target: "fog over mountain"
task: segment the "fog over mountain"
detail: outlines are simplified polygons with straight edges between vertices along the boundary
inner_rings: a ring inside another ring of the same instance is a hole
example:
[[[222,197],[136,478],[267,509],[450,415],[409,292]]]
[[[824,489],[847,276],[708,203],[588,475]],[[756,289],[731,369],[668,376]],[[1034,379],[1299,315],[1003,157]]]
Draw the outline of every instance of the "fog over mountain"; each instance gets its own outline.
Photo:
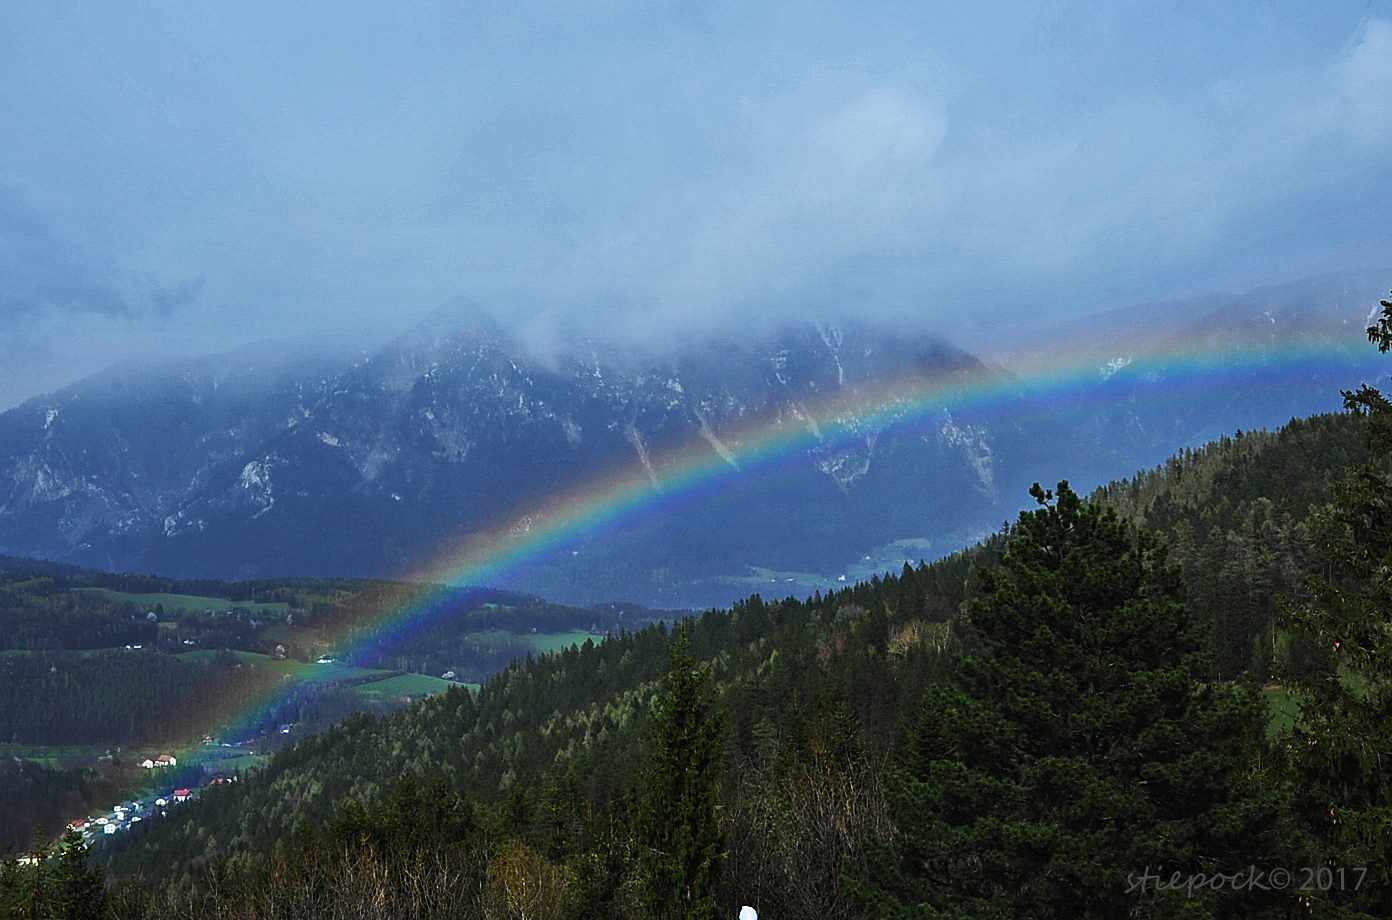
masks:
[[[1239,297],[1173,303],[995,343],[1017,370],[982,359],[941,338],[860,322],[788,324],[772,331],[686,339],[679,347],[622,347],[587,338],[557,339],[538,352],[470,304],[449,305],[378,349],[350,354],[261,345],[180,362],[124,364],[0,414],[0,554],[37,556],[114,570],[221,579],[319,575],[443,577],[458,570],[431,567],[482,532],[525,528],[560,495],[586,494],[619,475],[632,483],[620,493],[637,511],[578,528],[519,567],[463,577],[578,604],[625,600],[670,607],[724,604],[754,591],[802,594],[954,551],[996,528],[1026,503],[1029,483],[1066,478],[1087,489],[1223,435],[1339,407],[1339,390],[1383,373],[1360,333],[1377,279],[1345,276],[1262,289]],[[1286,368],[1293,345],[1313,350],[1318,360]],[[787,445],[760,464],[762,432]],[[697,490],[682,483],[693,465],[709,468]],[[610,499],[585,497],[571,517],[602,508]],[[1065,389],[1046,382],[1063,368],[1075,368]],[[1184,363],[1196,353],[1207,362],[1197,371]],[[943,394],[940,402],[918,403],[922,392]]]
[[[556,352],[569,334],[676,345],[731,326],[758,336],[791,320],[860,321],[949,338],[971,349],[1018,327],[1036,328],[1110,309],[1237,292],[1314,275],[1385,267],[1392,248],[1392,8],[1383,0],[1292,6],[1151,4],[1105,7],[1010,2],[969,8],[897,3],[599,3],[445,7],[426,3],[178,4],[162,0],[132,9],[31,3],[6,11],[0,37],[0,345],[0,409],[75,381],[117,361],[162,362],[285,337],[333,337],[370,351],[457,296],[484,305],[519,342]]]

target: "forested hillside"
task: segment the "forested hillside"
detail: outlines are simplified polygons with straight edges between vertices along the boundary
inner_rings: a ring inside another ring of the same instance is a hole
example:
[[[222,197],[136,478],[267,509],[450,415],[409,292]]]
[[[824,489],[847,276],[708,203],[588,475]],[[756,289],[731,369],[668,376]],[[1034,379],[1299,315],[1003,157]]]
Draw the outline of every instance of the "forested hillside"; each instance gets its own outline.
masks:
[[[154,828],[116,857],[116,865],[139,865],[152,872],[177,868],[188,853],[241,855],[270,851],[302,823],[316,827],[331,818],[346,798],[379,801],[404,772],[441,779],[450,793],[496,808],[524,833],[562,834],[585,813],[632,792],[631,779],[642,753],[658,679],[667,667],[668,630],[662,624],[512,665],[473,695],[463,689],[440,695],[384,720],[357,717],[284,753],[233,791],[211,790],[188,812],[198,843]],[[859,724],[870,727],[859,755],[864,770],[888,749],[894,725],[911,715],[925,685],[941,675],[948,655],[961,644],[952,620],[963,595],[963,574],[943,565],[854,587],[824,598],[767,602],[756,596],[726,611],[712,611],[690,622],[691,645],[698,658],[714,662],[712,689],[717,703],[729,713],[727,763],[747,766],[741,780],[771,790],[824,719],[832,711],[852,716],[837,723],[848,737],[821,741],[840,745],[860,738]]]
[[[1268,675],[1275,669],[1300,666],[1302,653],[1278,627],[1277,596],[1300,597],[1303,579],[1317,564],[1308,545],[1310,512],[1330,499],[1330,486],[1339,471],[1365,461],[1363,420],[1343,412],[1293,420],[1276,432],[1241,432],[1198,449],[1184,451],[1155,469],[1095,491],[1091,500],[1114,507],[1134,524],[1164,538],[1170,545],[1171,559],[1182,567],[1189,592],[1191,613],[1213,625],[1214,665],[1218,676],[1231,680],[1247,670]]]
[[[166,910],[174,903],[256,915],[300,885],[383,885],[410,860],[417,880],[434,871],[472,879],[471,909],[495,917],[519,885],[555,910],[537,916],[642,915],[643,804],[650,796],[657,713],[671,704],[670,629],[660,624],[516,660],[475,693],[460,687],[383,718],[360,715],[284,751],[238,784],[212,788],[169,820],[150,822],[106,849],[109,875],[159,880],[143,892],[123,887],[127,911]],[[893,889],[895,853],[872,841],[895,840],[895,815],[911,805],[912,777],[935,775],[935,746],[970,744],[963,722],[950,742],[932,713],[963,678],[962,662],[998,659],[1011,640],[983,627],[984,604],[1003,582],[986,576],[1025,539],[1028,514],[981,546],[821,597],[747,601],[685,621],[694,662],[706,662],[707,694],[689,705],[720,725],[715,779],[721,851],[709,896],[726,912],[753,901],[777,915],[858,916],[868,892]],[[1274,668],[1319,670],[1319,659],[1291,637],[1275,613],[1278,594],[1296,595],[1313,564],[1305,545],[1311,509],[1327,501],[1338,467],[1365,459],[1360,418],[1345,414],[1296,421],[1275,433],[1247,433],[1209,445],[1092,495],[1088,520],[1115,505],[1133,539],[1170,541],[1171,550],[1137,550],[1148,568],[1178,563],[1165,618],[1182,609],[1179,646],[1191,650],[1164,667],[1210,699],[1226,760],[1211,766],[1215,776],[1245,770],[1275,796],[1265,744],[1267,708],[1257,692],[1220,682],[1246,676],[1265,682]],[[1205,808],[1237,808],[1251,841],[1289,853],[1299,840],[1271,798],[1225,786],[1212,792]],[[365,859],[381,871],[373,882],[350,868]],[[1043,512],[1058,513],[1056,497],[1042,495]],[[1147,637],[1133,631],[1124,646],[1144,645]]]
[[[0,772],[0,845],[27,842],[36,826],[51,840],[64,823],[117,801],[151,779],[134,764],[209,737],[240,742],[246,751],[268,751],[359,711],[385,713],[449,684],[439,676],[476,684],[515,660],[574,638],[650,622],[656,614],[632,604],[572,609],[508,591],[466,590],[437,596],[429,626],[368,645],[354,643],[357,630],[434,592],[431,586],[359,579],[290,579],[254,582],[180,581],[151,576],[94,572],[37,560],[0,557],[0,754],[15,768]],[[211,763],[181,771],[181,783],[197,784],[223,772]],[[224,718],[243,721],[239,737],[223,739]],[[274,727],[290,723],[295,735],[281,735]]]
[[[473,693],[455,689],[386,718],[357,717],[280,755],[240,785],[211,790],[173,822],[148,827],[113,852],[108,866],[116,876],[135,870],[177,881],[185,893],[214,871],[259,875],[295,847],[327,845],[315,832],[357,820],[363,840],[372,821],[402,820],[403,795],[432,827],[444,811],[469,816],[457,841],[478,859],[483,891],[503,852],[594,900],[596,884],[613,900],[633,895],[636,826],[629,823],[662,692],[671,632],[661,624],[517,662]],[[774,601],[755,596],[727,610],[713,610],[685,624],[696,660],[710,663],[709,708],[723,718],[719,784],[725,859],[720,894],[724,909],[753,898],[790,915],[798,904],[823,916],[854,916],[852,893],[842,880],[843,859],[866,860],[864,840],[893,826],[878,779],[886,767],[914,755],[925,692],[949,684],[959,655],[973,656],[984,647],[972,601],[988,589],[980,577],[1018,537],[1018,525],[971,550],[828,595]],[[1168,538],[1188,589],[1186,609],[1195,651],[1185,664],[1198,680],[1270,677],[1273,650],[1289,666],[1291,642],[1274,618],[1277,594],[1296,591],[1312,564],[1304,543],[1310,508],[1326,500],[1337,467],[1364,458],[1360,420],[1348,414],[1295,421],[1277,433],[1245,433],[1181,455],[1160,468],[1097,491],[1092,506],[1115,505],[1136,525]],[[1267,711],[1233,689],[1232,705],[1265,723]],[[1269,801],[1263,827],[1274,834]]]
[[[284,674],[269,672],[255,664],[265,656],[309,662],[330,654],[359,667],[433,674],[449,671],[462,682],[479,682],[557,634],[603,633],[653,620],[655,614],[633,604],[572,609],[508,591],[472,590],[442,594],[428,626],[372,645],[354,644],[356,631],[434,591],[431,586],[358,579],[292,579],[264,582],[177,581],[149,576],[85,572],[35,561],[0,558],[0,743],[38,745],[177,743],[217,729],[205,722],[212,711],[236,711]]]

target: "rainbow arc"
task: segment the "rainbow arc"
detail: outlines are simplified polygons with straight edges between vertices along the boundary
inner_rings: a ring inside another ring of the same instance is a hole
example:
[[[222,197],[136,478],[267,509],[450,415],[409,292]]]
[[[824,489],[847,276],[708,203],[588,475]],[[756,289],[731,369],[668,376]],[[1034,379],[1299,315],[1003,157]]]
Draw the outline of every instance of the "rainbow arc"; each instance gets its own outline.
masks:
[[[860,441],[933,434],[955,418],[973,426],[1046,412],[1085,411],[1117,400],[1119,375],[1126,373],[1126,397],[1132,404],[1183,401],[1200,410],[1206,400],[1231,399],[1227,388],[1239,378],[1248,386],[1288,389],[1328,388],[1330,382],[1348,386],[1377,374],[1377,361],[1342,345],[1295,344],[1236,350],[1193,346],[1122,358],[1056,354],[1014,374],[986,370],[930,376],[918,375],[840,391],[820,400],[789,405],[714,432],[706,428],[690,442],[542,500],[468,536],[456,546],[407,574],[404,580],[423,586],[350,628],[327,637],[340,658],[383,645],[426,624],[449,607],[458,592],[471,587],[503,586],[521,570],[584,540],[619,531],[671,509],[712,496],[784,464],[799,462],[807,453]],[[290,681],[237,712],[211,714],[223,737],[249,731],[258,717],[298,688]],[[1336,400],[1323,411],[1338,409]]]

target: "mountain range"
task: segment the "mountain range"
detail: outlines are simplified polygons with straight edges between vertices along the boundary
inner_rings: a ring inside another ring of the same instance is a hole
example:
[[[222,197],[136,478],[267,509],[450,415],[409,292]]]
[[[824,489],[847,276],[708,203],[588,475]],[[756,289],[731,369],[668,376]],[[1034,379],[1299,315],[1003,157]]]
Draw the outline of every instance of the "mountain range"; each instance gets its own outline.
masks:
[[[575,338],[546,355],[528,349],[479,312],[449,308],[373,353],[344,356],[259,346],[169,365],[120,366],[0,414],[0,552],[119,570],[220,578],[332,575],[407,576],[479,530],[505,525],[554,496],[624,472],[649,475],[652,491],[642,512],[578,537],[509,576],[509,586],[574,604],[623,599],[664,607],[719,605],[758,590],[793,594],[953,550],[992,530],[1023,505],[1029,482],[1065,477],[1091,487],[1238,428],[1272,427],[1294,416],[1336,408],[1351,368],[1373,363],[1360,335],[1376,286],[1319,279],[1236,297],[1167,305],[1005,340],[984,359],[929,335],[855,324],[804,324],[644,351]],[[742,442],[755,419],[764,428],[806,429],[812,434],[778,463],[751,468],[741,463]],[[663,493],[677,450],[727,469],[700,494]],[[1009,366],[1049,366],[1051,348],[1060,367],[1094,368],[1082,385],[1041,400],[1030,374],[1013,374]],[[875,393],[977,392],[985,386],[1000,394],[991,405],[894,406]],[[1291,343],[1329,345],[1335,358],[1293,377],[1272,373]],[[1177,362],[1198,351],[1216,357],[1201,381],[1180,381]],[[818,426],[818,407],[837,405],[834,429]],[[1011,409],[1012,393],[1030,410]]]

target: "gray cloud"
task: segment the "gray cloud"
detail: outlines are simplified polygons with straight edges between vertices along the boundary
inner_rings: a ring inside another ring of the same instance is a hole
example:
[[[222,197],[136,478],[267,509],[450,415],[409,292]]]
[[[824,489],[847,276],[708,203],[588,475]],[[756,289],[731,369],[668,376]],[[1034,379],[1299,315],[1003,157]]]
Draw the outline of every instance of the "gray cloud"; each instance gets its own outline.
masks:
[[[94,266],[87,264],[75,247],[55,237],[40,216],[24,205],[13,191],[0,186],[0,316],[11,323],[22,322],[45,312],[88,312],[111,316],[129,314],[129,306]]]
[[[0,316],[9,325],[10,337],[6,344],[12,348],[22,332],[50,320],[64,320],[86,314],[135,322],[161,319],[195,300],[202,283],[196,279],[168,287],[148,275],[124,278],[111,268],[85,256],[79,247],[58,237],[37,212],[25,205],[18,194],[0,184]]]
[[[525,3],[470,9],[424,4],[179,4],[169,0],[130,10],[20,8],[0,35],[1,136],[0,311],[33,324],[50,314],[88,317],[93,358],[131,338],[121,322],[189,346],[331,331],[394,333],[455,295],[477,300],[539,342],[563,328],[642,339],[810,314],[853,315],[943,329],[1084,313],[1125,302],[1255,286],[1309,274],[1388,263],[1392,237],[1384,216],[1392,205],[1392,11],[1384,0],[1342,0],[1296,8],[1202,10],[1175,4],[1092,6],[1006,2],[957,10],[902,3]]]
[[[152,352],[141,340],[157,336],[163,324],[196,301],[202,283],[197,280],[166,286],[149,275],[123,276],[110,266],[87,257],[79,246],[58,237],[49,225],[12,190],[0,185],[0,331],[0,410],[98,370],[117,358]]]

